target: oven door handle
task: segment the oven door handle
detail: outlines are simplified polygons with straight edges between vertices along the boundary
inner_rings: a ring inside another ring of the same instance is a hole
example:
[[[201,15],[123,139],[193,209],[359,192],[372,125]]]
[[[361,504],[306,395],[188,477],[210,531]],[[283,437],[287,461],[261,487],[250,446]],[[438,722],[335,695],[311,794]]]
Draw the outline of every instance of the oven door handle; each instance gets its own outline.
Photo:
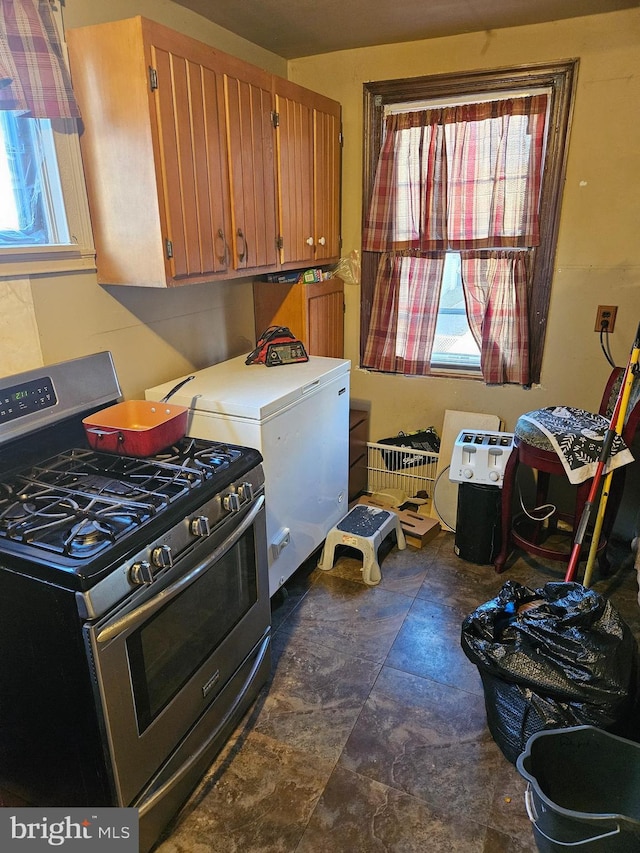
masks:
[[[182,592],[194,582],[215,562],[223,557],[239,540],[246,531],[253,523],[265,504],[265,495],[261,495],[249,512],[241,522],[223,542],[210,554],[172,584],[163,589],[151,599],[115,621],[107,625],[97,633],[96,639],[97,643],[104,643],[113,639],[125,631],[129,630],[144,622],[155,611],[162,607]]]

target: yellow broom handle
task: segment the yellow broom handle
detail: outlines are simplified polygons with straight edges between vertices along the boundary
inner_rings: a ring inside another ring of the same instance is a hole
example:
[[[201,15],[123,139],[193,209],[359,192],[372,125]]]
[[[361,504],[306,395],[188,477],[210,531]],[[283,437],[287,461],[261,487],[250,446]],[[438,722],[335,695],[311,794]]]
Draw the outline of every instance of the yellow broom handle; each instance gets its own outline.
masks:
[[[609,471],[604,481],[586,566],[582,586],[589,587],[591,581],[608,499],[610,486],[614,471]],[[616,433],[620,435],[623,430],[630,396],[635,377],[634,368],[638,363],[640,352],[640,348],[634,345],[624,379],[625,383],[621,403],[615,428]]]

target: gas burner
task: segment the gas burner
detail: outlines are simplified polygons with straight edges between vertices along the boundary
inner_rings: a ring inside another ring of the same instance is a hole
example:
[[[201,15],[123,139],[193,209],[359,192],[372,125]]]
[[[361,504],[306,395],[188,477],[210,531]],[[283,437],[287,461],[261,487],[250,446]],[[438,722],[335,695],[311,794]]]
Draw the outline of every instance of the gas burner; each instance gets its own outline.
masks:
[[[66,547],[71,551],[77,548],[82,550],[93,549],[104,542],[113,542],[116,538],[112,527],[95,518],[84,518],[72,527],[65,542]]]
[[[114,537],[112,532],[109,527],[101,523],[95,519],[84,519],[72,527],[67,544],[72,543],[80,548],[94,547],[105,539],[112,541]]]
[[[242,456],[242,451],[236,448],[232,448],[224,445],[217,445],[194,451],[193,459],[195,464],[206,468],[210,467],[217,470],[221,470],[227,467],[235,460]]]

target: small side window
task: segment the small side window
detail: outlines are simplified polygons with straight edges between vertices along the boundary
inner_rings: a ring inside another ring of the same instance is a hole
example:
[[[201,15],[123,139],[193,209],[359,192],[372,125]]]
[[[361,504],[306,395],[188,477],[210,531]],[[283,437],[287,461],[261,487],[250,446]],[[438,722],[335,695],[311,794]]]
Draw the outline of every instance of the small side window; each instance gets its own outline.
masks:
[[[62,273],[82,269],[95,269],[95,255],[79,143],[80,121],[68,118],[30,118],[23,109],[0,109],[0,278],[12,278],[32,274]],[[51,4],[51,14],[64,50],[61,4]]]
[[[58,166],[54,139],[50,120],[21,117],[10,111],[1,111],[0,119],[0,246],[34,246],[64,244],[71,244]]]

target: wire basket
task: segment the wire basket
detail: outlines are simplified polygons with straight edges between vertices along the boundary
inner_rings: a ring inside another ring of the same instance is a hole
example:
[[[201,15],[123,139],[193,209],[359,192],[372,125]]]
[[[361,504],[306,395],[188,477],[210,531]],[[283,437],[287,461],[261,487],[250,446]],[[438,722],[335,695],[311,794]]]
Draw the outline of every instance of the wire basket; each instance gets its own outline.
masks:
[[[432,498],[438,460],[438,453],[425,451],[403,446],[394,446],[372,442],[367,442],[367,491],[371,494],[389,489],[398,489],[404,491],[408,497],[414,497],[420,492],[425,492]]]

